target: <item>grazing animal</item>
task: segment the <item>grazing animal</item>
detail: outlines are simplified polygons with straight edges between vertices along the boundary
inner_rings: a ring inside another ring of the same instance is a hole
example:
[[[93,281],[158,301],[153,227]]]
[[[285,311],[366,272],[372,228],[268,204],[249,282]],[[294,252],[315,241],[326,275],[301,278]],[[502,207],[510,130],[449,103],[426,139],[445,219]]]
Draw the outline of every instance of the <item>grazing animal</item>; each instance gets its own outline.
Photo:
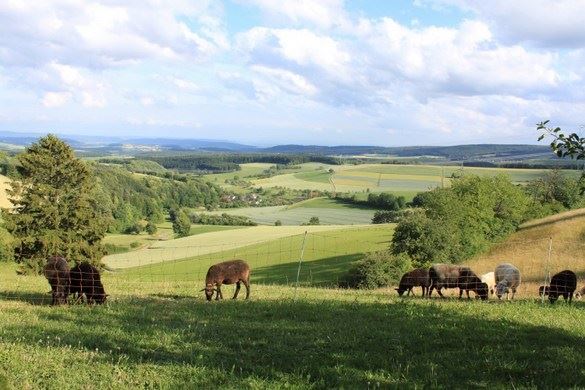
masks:
[[[211,266],[208,271],[206,277],[206,287],[200,291],[205,291],[206,299],[211,302],[214,292],[217,292],[216,300],[223,299],[223,295],[221,291],[222,284],[231,284],[236,283],[236,290],[233,299],[236,299],[240,289],[240,283],[244,284],[246,288],[246,299],[249,299],[250,289],[250,267],[244,260],[231,260],[220,263]]]
[[[466,267],[460,267],[459,272],[458,286],[460,289],[459,297],[461,298],[464,290],[469,298],[469,291],[473,291],[476,295],[476,296],[484,300],[488,299],[488,295],[489,291],[488,284],[484,283],[470,268]]]
[[[480,276],[481,281],[487,284],[488,286],[489,292],[492,296],[495,292],[495,287],[496,285],[495,280],[495,276],[494,272],[489,272]]]
[[[585,296],[585,286],[584,286],[574,294],[574,297],[579,300],[582,299],[583,296]]]
[[[413,288],[418,286],[422,287],[422,296],[427,295],[430,284],[429,272],[429,268],[418,268],[404,274],[400,280],[399,287],[395,289],[401,297],[406,290],[407,292],[407,297],[412,292]]]
[[[66,259],[59,256],[54,256],[49,258],[44,268],[44,274],[48,281],[51,287],[52,301],[52,305],[58,305],[67,303],[67,298],[69,294],[70,278],[70,269]]]
[[[70,270],[70,294],[77,294],[80,300],[84,294],[88,304],[92,303],[101,304],[106,301],[107,295],[102,284],[99,271],[96,267],[86,262],[83,262],[78,264]]]
[[[513,265],[509,263],[502,263],[496,267],[494,272],[495,276],[496,290],[496,294],[499,300],[506,293],[506,299],[509,299],[509,291],[512,290],[512,295],[511,299],[513,299],[515,295],[518,286],[520,285],[521,281],[520,271]]]
[[[539,296],[547,296],[549,293],[549,286],[548,286],[543,285],[539,286]]]
[[[563,296],[564,299],[570,302],[572,301],[573,294],[576,289],[577,283],[577,279],[576,275],[573,271],[569,270],[564,270],[552,276],[548,292],[549,300],[551,304],[557,300],[559,296]]]
[[[442,288],[460,288],[460,298],[465,289],[469,298],[469,291],[473,291],[484,300],[488,298],[488,289],[486,284],[481,282],[477,275],[467,267],[463,267],[449,264],[433,264],[429,270],[429,275],[431,282],[431,284],[428,295],[430,297],[434,288],[436,289],[439,295],[443,298]]]

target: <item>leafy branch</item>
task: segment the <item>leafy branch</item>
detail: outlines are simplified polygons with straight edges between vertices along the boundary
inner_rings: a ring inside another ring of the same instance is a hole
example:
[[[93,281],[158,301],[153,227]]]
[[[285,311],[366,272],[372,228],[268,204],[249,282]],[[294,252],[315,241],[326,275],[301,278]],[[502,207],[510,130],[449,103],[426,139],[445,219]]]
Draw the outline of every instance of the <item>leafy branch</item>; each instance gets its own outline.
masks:
[[[561,127],[552,128],[547,126],[550,120],[546,120],[537,124],[537,130],[544,132],[539,136],[538,141],[542,140],[546,137],[552,137],[553,139],[550,145],[551,148],[556,155],[561,158],[568,157],[579,160],[581,159],[585,159],[585,139],[574,133],[567,135],[561,132]]]

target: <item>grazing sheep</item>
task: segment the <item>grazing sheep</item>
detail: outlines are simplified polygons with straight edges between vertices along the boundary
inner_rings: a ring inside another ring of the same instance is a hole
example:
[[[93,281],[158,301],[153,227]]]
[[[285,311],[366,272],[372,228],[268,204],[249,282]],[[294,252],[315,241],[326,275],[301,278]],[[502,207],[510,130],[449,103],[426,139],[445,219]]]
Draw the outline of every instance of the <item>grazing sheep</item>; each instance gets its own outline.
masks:
[[[431,284],[428,295],[430,297],[432,293],[433,289],[436,289],[439,296],[443,297],[442,288],[458,288],[459,272],[460,267],[455,265],[447,264],[433,264],[429,270],[429,275],[431,282]]]
[[[430,284],[429,272],[429,268],[418,268],[404,274],[400,280],[399,287],[395,289],[401,297],[406,290],[407,292],[407,297],[412,292],[413,288],[418,286],[422,287],[422,296],[427,295]]]
[[[82,262],[73,267],[70,272],[70,294],[78,294],[78,300],[85,294],[87,304],[93,303],[100,304],[105,303],[107,295],[101,282],[100,274],[98,269],[92,265],[86,262]]]
[[[470,268],[466,267],[460,267],[459,272],[458,286],[460,289],[459,297],[461,298],[464,290],[469,298],[469,291],[473,291],[476,295],[476,296],[484,300],[488,299],[488,284],[484,283]]]
[[[583,296],[585,296],[585,286],[582,287],[582,288],[575,293],[574,297],[579,300],[582,299]]]
[[[565,300],[572,301],[573,294],[576,288],[577,284],[577,279],[576,275],[573,271],[569,270],[564,270],[554,275],[551,279],[550,285],[548,291],[549,300],[551,304],[557,300],[559,296],[563,296]]]
[[[548,286],[543,285],[539,286],[539,297],[546,296],[549,294],[549,286]]]
[[[494,272],[489,272],[480,276],[481,281],[487,284],[488,286],[489,292],[492,296],[495,292],[495,287],[496,285],[495,280],[495,276]]]
[[[496,294],[499,300],[505,293],[507,301],[509,298],[509,291],[512,290],[512,295],[511,299],[513,299],[515,295],[518,286],[520,285],[521,281],[520,271],[513,265],[509,263],[502,263],[497,266],[494,273],[495,275],[496,290]]]
[[[221,291],[221,284],[231,284],[236,283],[236,290],[233,299],[236,299],[240,289],[240,283],[244,284],[246,288],[246,299],[249,299],[250,287],[249,279],[250,277],[250,267],[244,260],[231,260],[220,263],[211,266],[208,271],[206,277],[206,285],[204,289],[207,300],[211,301],[214,292],[217,291],[216,300],[223,299],[223,295]]]
[[[66,259],[59,256],[54,256],[49,258],[44,268],[44,274],[48,281],[51,287],[52,299],[52,305],[59,305],[67,302],[67,298],[69,294],[70,276],[70,270]]]

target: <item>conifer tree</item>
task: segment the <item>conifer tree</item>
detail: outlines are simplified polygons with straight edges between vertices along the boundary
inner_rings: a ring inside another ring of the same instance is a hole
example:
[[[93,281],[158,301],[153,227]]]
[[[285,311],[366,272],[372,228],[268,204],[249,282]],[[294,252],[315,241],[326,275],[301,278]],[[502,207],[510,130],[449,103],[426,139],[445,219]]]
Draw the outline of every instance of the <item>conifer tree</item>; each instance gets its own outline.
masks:
[[[98,204],[95,189],[95,179],[87,165],[75,156],[72,148],[53,134],[39,139],[17,157],[21,165],[19,168],[21,179],[12,181],[11,188],[7,191],[15,208],[2,210],[6,228],[14,238],[14,256],[16,261],[30,266],[34,270],[39,271],[48,257],[54,255],[65,256],[70,262],[89,261],[97,265],[104,253],[101,241],[105,234],[109,222],[106,210]]]

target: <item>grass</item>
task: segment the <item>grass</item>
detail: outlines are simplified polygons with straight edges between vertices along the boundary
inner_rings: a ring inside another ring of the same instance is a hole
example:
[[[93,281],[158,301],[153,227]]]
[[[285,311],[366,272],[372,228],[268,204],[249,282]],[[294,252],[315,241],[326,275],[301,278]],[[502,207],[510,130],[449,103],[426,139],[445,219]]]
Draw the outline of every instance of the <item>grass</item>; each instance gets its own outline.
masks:
[[[579,209],[523,224],[521,229],[504,242],[493,246],[489,252],[481,255],[468,263],[478,274],[493,271],[496,265],[503,262],[509,262],[515,265],[520,269],[522,277],[522,283],[519,288],[519,296],[538,296],[538,286],[544,283],[547,275],[552,275],[565,269],[573,270],[578,276],[578,289],[585,284],[585,209]],[[551,250],[549,259],[549,244]]]
[[[189,282],[129,284],[105,274],[106,287],[111,296],[108,305],[97,307],[78,306],[48,307],[47,282],[41,277],[15,277],[12,267],[1,265],[2,280],[21,287],[0,294],[0,379],[13,388],[361,388],[483,387],[504,388],[565,388],[585,386],[585,370],[581,361],[585,350],[585,304],[541,305],[533,301],[507,303],[430,299],[398,299],[391,290],[360,291],[301,288],[296,292],[292,287],[252,285],[251,300],[205,303],[202,293]]]
[[[347,226],[339,225],[327,225],[325,226],[257,226],[231,230],[211,232],[172,240],[155,242],[147,248],[140,249],[132,252],[107,256],[103,258],[103,262],[110,267],[116,269],[127,268],[199,256],[228,251],[233,251],[239,248],[271,241],[301,234],[307,231],[311,233],[324,233],[347,228]],[[367,228],[372,225],[358,226],[353,229]]]
[[[223,260],[237,258],[245,259],[251,265],[254,280],[258,283],[269,284],[292,284],[296,279],[300,255],[303,250],[303,261],[299,277],[303,285],[336,285],[339,279],[345,275],[354,261],[362,257],[366,252],[388,248],[393,232],[393,225],[378,225],[356,229],[349,229],[309,233],[305,240],[303,234],[285,237],[235,248],[205,253],[173,261],[158,262],[137,268],[132,268],[122,272],[120,277],[127,278],[130,284],[135,280],[154,281],[167,281],[188,280],[197,285],[204,285],[204,278],[209,266]],[[346,239],[351,234],[352,240]]]
[[[224,213],[232,215],[240,215],[248,217],[259,224],[266,225],[274,225],[275,220],[279,220],[285,225],[300,225],[309,221],[310,218],[314,216],[319,217],[320,223],[324,225],[343,225],[366,224],[370,223],[376,210],[357,206],[325,198],[317,198],[301,202],[288,206],[250,207],[246,208],[224,209],[212,212],[210,214],[220,215]]]

